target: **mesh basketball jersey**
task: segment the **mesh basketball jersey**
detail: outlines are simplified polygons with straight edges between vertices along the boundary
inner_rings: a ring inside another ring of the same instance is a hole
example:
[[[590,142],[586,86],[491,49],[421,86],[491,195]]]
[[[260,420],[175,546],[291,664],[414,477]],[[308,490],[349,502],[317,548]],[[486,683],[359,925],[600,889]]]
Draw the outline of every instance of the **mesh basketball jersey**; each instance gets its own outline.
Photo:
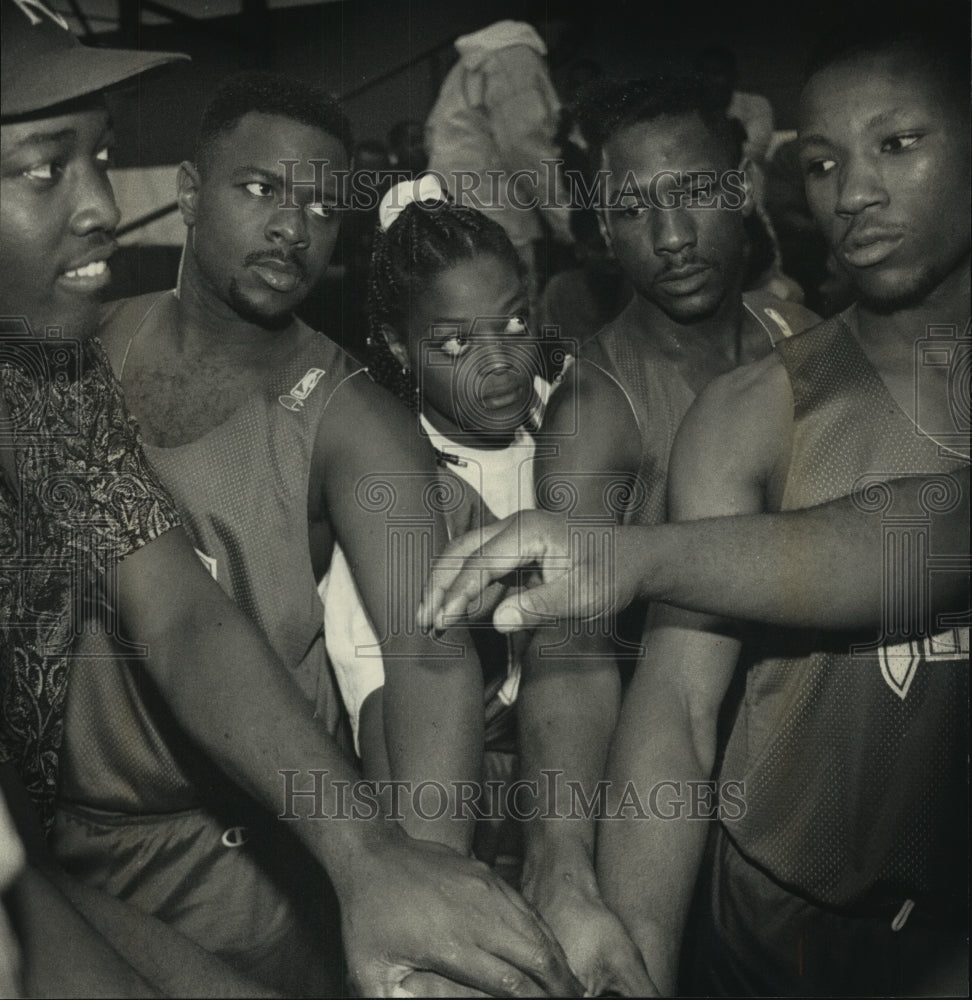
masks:
[[[786,887],[820,905],[861,913],[892,914],[908,899],[941,914],[964,906],[967,835],[968,630],[955,628],[933,637],[850,655],[851,644],[873,645],[873,635],[763,629],[744,648],[746,688],[729,740],[721,776],[745,781],[746,815],[723,826],[742,854]],[[794,398],[794,438],[782,509],[806,508],[853,492],[869,472],[880,478],[945,471],[962,461],[958,455],[946,454],[901,411],[841,317],[836,317],[776,347],[790,379]],[[799,589],[799,565],[793,565],[794,587]]]
[[[632,317],[633,306],[629,305],[618,318],[607,325],[581,349],[581,357],[599,369],[617,384],[627,399],[640,434],[641,452],[633,499],[623,519],[624,524],[651,525],[667,521],[667,476],[669,459],[679,425],[697,396],[676,365],[654,348],[650,340]],[[766,293],[754,292],[743,295],[745,309],[763,327],[772,345],[818,321],[818,317],[801,306],[780,300]]]
[[[312,452],[320,418],[339,385],[363,369],[325,336],[316,334],[269,374],[264,393],[249,398],[222,424],[189,444],[168,448],[145,446],[146,454],[183,514],[185,527],[203,563],[224,590],[259,627],[332,733],[336,727],[338,706],[321,633],[321,607],[310,559],[308,535],[308,487]],[[188,778],[182,737],[175,735],[164,705],[135,662],[128,665],[107,636],[93,634],[82,639],[78,664],[68,699],[65,766],[61,792],[70,800],[124,813],[168,812],[196,805],[197,795]],[[112,317],[111,324],[151,337],[152,308],[163,300],[147,295],[124,304]]]

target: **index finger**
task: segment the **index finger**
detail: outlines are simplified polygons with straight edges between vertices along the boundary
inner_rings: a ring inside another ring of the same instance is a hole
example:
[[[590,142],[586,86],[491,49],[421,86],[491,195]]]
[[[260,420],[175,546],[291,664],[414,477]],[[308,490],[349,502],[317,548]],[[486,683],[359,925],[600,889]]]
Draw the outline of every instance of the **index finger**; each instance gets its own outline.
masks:
[[[426,631],[433,626],[438,612],[447,596],[455,593],[455,581],[463,572],[471,556],[476,555],[498,535],[505,531],[518,515],[512,515],[504,519],[472,530],[452,541],[434,561],[416,616],[417,625]],[[500,572],[484,583],[482,587],[469,585],[470,578],[463,577],[463,585],[468,591],[468,597],[456,617],[463,617],[470,608],[475,608],[474,599],[491,582],[504,574]]]
[[[526,544],[516,522],[502,530],[465,559],[461,566],[448,568],[452,580],[439,578],[435,585],[430,613],[435,627],[442,630],[469,615],[476,613],[482,603],[484,591],[492,584],[515,571],[535,562],[541,553],[533,546]]]

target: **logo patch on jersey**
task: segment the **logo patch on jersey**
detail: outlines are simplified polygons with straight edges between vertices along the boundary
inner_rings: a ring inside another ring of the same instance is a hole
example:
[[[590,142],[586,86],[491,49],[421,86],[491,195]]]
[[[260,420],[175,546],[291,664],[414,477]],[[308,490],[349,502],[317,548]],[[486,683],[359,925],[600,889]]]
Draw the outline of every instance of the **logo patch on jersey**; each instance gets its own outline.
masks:
[[[207,555],[198,549],[194,547],[194,550],[202,563],[213,579],[218,581],[217,570],[217,560]]]
[[[969,627],[948,629],[931,637],[880,647],[878,655],[882,676],[891,689],[903,700],[907,695],[921,661],[931,662],[969,658]]]
[[[222,844],[228,848],[237,848],[245,845],[249,839],[247,827],[239,826],[229,828],[222,834],[221,839]]]
[[[289,393],[278,397],[279,402],[288,409],[294,412],[300,412],[304,406],[304,402],[314,389],[322,377],[326,374],[325,370],[311,367]]]

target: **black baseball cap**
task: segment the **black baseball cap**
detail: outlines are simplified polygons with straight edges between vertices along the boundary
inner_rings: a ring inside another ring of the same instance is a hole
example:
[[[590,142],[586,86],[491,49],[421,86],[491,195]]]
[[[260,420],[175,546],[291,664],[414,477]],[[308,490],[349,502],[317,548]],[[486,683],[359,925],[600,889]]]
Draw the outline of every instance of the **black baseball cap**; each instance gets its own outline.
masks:
[[[70,30],[64,18],[40,0],[0,0],[0,51],[2,55],[0,62],[0,118],[6,119],[26,116],[102,90],[151,69],[189,57],[180,53],[158,52],[88,47],[82,44]]]

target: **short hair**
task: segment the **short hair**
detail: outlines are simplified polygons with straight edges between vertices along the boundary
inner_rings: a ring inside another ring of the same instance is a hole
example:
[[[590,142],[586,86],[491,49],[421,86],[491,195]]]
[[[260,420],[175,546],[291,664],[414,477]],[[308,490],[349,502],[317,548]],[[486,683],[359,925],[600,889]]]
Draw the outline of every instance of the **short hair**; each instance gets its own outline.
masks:
[[[233,130],[244,116],[253,112],[285,117],[320,130],[340,141],[349,159],[352,153],[352,134],[350,124],[334,97],[315,85],[288,75],[268,72],[242,72],[230,76],[220,85],[204,111],[199,129],[195,153],[195,163],[201,168],[219,137]]]
[[[599,163],[605,144],[619,132],[635,124],[651,121],[663,116],[697,116],[723,148],[731,167],[737,166],[743,156],[738,131],[733,129],[710,84],[699,74],[677,75],[660,74],[649,78],[625,81],[611,80],[597,81],[583,90],[578,100],[577,112],[584,135],[590,140],[593,161]]]
[[[858,0],[847,15],[819,38],[811,51],[805,71],[805,81],[828,66],[859,54],[879,52],[902,46],[909,46],[926,53],[932,62],[967,98],[969,82],[969,8],[967,3],[950,0],[927,0],[920,5],[912,3],[888,3],[884,0]]]
[[[427,289],[437,275],[464,261],[471,260],[481,254],[491,254],[509,263],[522,281],[523,269],[518,253],[501,225],[478,210],[454,204],[450,199],[436,202],[409,202],[386,230],[379,228],[376,233],[371,261],[368,300],[370,331],[369,342],[369,369],[375,381],[383,385],[414,409],[417,405],[414,376],[404,372],[391,353],[381,328],[387,324],[403,335],[409,305]]]

